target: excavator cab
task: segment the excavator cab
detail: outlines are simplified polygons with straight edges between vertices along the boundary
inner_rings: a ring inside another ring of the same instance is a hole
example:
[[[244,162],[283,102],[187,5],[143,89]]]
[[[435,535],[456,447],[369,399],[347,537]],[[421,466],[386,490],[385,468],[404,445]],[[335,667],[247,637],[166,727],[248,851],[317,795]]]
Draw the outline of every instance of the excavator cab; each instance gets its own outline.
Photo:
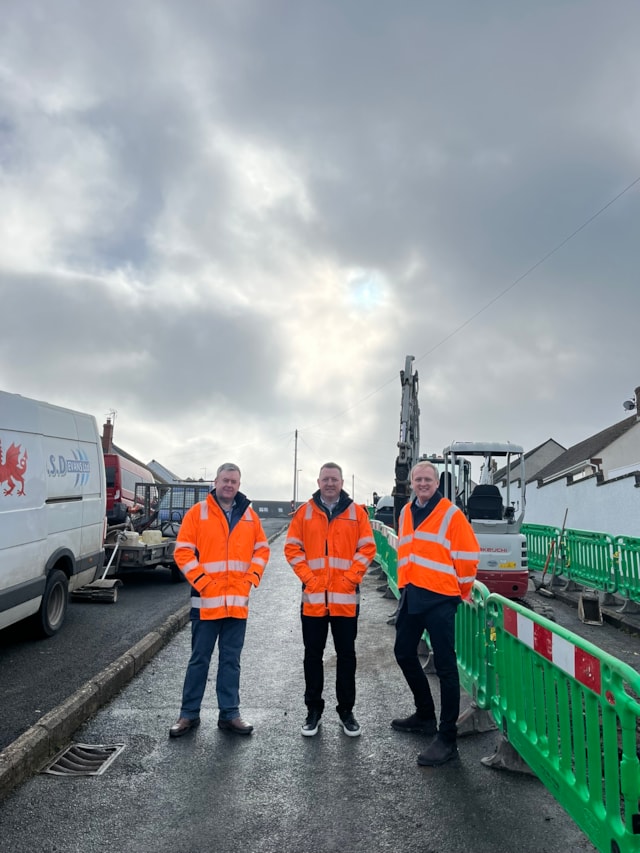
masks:
[[[466,513],[478,540],[480,551],[477,579],[490,590],[511,599],[524,598],[528,587],[528,566],[526,536],[521,532],[525,507],[525,489],[524,454],[522,447],[506,442],[454,442],[443,450],[445,476],[450,473],[461,509]],[[458,476],[462,460],[475,467],[473,472],[479,481],[474,486],[469,479],[461,485]]]
[[[500,520],[504,518],[504,508],[501,494],[497,486],[486,484],[480,484],[474,488],[469,498],[467,506],[468,519]]]

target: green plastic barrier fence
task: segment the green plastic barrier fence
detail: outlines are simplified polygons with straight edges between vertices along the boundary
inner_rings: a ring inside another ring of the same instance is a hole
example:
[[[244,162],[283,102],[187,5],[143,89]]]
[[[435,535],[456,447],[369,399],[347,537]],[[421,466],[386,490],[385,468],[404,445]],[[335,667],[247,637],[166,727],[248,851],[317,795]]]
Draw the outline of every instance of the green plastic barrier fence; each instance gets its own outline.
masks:
[[[555,527],[539,525],[532,525],[522,524],[521,531],[527,539],[527,546],[528,564],[530,569],[534,569],[543,570],[549,556],[553,541],[554,550],[550,558],[550,564],[556,556],[555,550],[558,546],[561,532],[559,528]]]
[[[640,603],[640,538],[625,536],[613,537],[606,533],[571,529],[567,529],[561,542],[561,531],[557,528],[541,525],[522,525],[522,532],[526,535],[530,569],[543,570],[553,540],[556,544],[549,563],[548,571],[555,576],[564,576],[568,579],[605,592],[617,592],[631,602]]]
[[[604,853],[629,853],[640,850],[640,763],[637,753],[637,728],[640,722],[640,674],[588,642],[522,606],[493,593],[485,601],[487,624],[491,639],[489,662],[494,685],[491,706],[494,717],[512,745],[597,848]]]
[[[479,709],[487,711],[490,707],[490,696],[487,683],[489,670],[488,663],[488,647],[486,627],[486,613],[485,602],[490,592],[485,585],[476,581],[472,589],[471,600],[463,602],[456,611],[456,632],[455,639],[457,659],[461,685],[468,692]]]
[[[609,534],[581,530],[567,529],[564,536],[566,553],[565,566],[565,573],[568,579],[595,588],[612,593],[616,591],[617,587],[616,569],[613,555],[614,551],[613,540]]]
[[[640,602],[640,538],[621,536],[617,536],[614,543],[615,551],[614,556],[616,572],[617,591],[631,601]]]
[[[487,688],[488,667],[487,662],[488,647],[486,629],[485,602],[489,592],[486,586],[476,580],[472,590],[471,602],[464,602],[458,609],[456,615],[456,649],[461,685],[471,696],[479,709],[487,711],[490,707],[490,698]],[[377,550],[376,559],[380,564],[387,579],[388,585],[396,598],[401,597],[397,584],[397,536],[394,531],[378,522],[373,522],[372,526]],[[423,637],[426,647],[430,649],[429,637],[425,630]]]
[[[376,559],[380,562],[382,568],[387,578],[388,585],[395,597],[399,599],[399,591],[397,583],[397,536],[394,530],[385,526],[380,522],[373,521],[372,524],[377,551]]]

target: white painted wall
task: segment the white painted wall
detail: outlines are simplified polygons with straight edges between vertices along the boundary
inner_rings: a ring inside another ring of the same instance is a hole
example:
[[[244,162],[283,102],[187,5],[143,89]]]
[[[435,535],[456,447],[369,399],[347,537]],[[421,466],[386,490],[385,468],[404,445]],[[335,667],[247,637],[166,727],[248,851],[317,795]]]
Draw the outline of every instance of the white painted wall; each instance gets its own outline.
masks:
[[[640,469],[640,423],[636,423],[632,429],[631,429],[603,450],[601,454],[602,460],[602,470],[606,478],[614,476],[611,471],[633,463]]]
[[[562,527],[565,509],[569,509],[566,523],[568,528],[607,533],[613,536],[622,535],[640,537],[640,487],[636,487],[636,478],[634,474],[630,474],[598,485],[595,475],[568,485],[565,478],[539,488],[533,482],[527,485],[525,523]]]

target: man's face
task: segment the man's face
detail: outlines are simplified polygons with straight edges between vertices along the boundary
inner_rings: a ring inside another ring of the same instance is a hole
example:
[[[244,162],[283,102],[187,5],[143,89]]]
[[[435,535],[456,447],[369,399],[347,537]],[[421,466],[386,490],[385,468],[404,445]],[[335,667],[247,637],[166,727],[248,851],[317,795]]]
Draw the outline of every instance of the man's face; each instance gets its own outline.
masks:
[[[432,468],[426,466],[417,468],[413,473],[411,480],[412,487],[420,503],[426,503],[435,493],[439,484],[439,478],[437,478]]]
[[[333,503],[338,500],[343,484],[343,480],[339,470],[335,468],[322,468],[317,482],[320,489],[321,498],[327,503]]]
[[[240,476],[237,471],[229,470],[223,470],[215,479],[214,484],[218,498],[232,503],[239,489],[240,485]]]

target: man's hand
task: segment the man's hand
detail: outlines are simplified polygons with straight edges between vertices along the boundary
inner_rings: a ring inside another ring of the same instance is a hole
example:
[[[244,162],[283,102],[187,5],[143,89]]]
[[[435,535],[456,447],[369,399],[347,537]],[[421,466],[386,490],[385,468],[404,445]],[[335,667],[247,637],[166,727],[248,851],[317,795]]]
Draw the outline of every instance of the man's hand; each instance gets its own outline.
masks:
[[[310,594],[317,593],[324,591],[324,587],[319,578],[314,575],[309,581],[305,583],[304,587],[306,592]]]
[[[353,575],[351,572],[347,571],[344,575],[344,580],[353,586],[354,589],[356,589],[360,582],[357,576]]]

